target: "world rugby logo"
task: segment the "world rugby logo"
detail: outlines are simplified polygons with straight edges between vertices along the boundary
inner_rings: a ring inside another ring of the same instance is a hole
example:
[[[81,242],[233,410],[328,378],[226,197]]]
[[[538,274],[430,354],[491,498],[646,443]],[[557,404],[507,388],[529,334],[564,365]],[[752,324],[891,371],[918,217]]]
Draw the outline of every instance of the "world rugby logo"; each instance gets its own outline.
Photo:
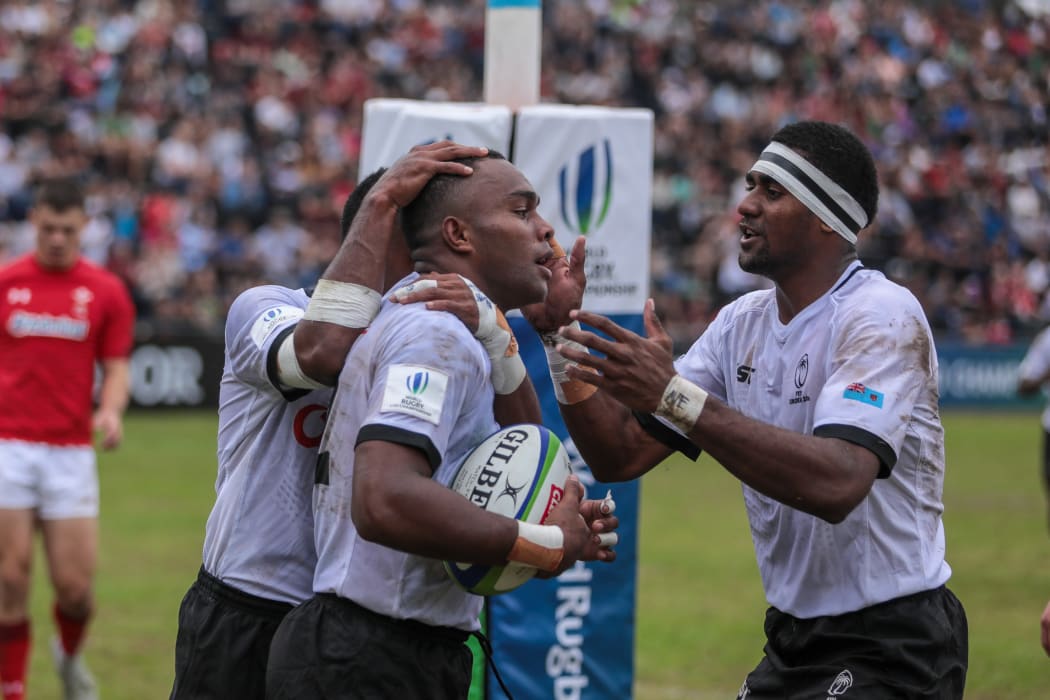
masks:
[[[571,231],[585,236],[597,230],[605,220],[609,212],[613,193],[613,159],[610,139],[605,138],[598,144],[590,145],[581,152],[575,160],[571,160],[560,168],[558,179],[562,220]]]

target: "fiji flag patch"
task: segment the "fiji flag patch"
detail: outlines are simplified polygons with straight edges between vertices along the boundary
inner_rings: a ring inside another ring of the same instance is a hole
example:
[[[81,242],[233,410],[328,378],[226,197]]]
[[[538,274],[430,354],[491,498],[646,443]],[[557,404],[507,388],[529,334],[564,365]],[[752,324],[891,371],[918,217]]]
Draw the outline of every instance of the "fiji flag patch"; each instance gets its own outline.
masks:
[[[868,387],[861,383],[851,383],[846,388],[842,397],[856,401],[882,409],[883,405],[884,397],[882,393]]]

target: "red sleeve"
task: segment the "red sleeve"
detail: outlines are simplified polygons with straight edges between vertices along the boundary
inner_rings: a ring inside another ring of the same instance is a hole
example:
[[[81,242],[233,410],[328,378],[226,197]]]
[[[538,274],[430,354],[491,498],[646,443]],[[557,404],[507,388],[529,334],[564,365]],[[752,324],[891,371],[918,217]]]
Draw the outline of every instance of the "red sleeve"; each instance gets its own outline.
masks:
[[[133,326],[135,318],[134,307],[129,294],[123,282],[118,279],[113,279],[108,286],[109,292],[104,310],[104,321],[99,339],[99,359],[127,358],[130,354],[133,342]]]

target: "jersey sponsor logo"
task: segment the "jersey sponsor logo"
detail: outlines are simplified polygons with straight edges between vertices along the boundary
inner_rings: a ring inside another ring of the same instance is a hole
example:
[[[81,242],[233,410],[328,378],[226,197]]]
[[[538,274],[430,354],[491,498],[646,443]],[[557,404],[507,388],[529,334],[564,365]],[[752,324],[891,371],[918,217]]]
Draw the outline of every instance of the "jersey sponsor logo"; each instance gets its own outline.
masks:
[[[67,316],[55,316],[48,314],[39,314],[21,310],[12,313],[8,320],[7,327],[9,333],[15,337],[49,337],[80,341],[86,338],[90,329],[90,322],[85,319],[78,319]]]
[[[832,682],[827,691],[828,695],[827,700],[833,700],[833,698],[844,695],[853,685],[853,677],[850,671],[847,669],[840,672]]]
[[[262,348],[267,338],[278,328],[291,321],[297,321],[303,317],[304,309],[288,305],[280,305],[266,309],[254,322],[250,331],[250,337],[258,348]]]
[[[802,356],[796,366],[794,377],[794,381],[796,388],[793,397],[789,399],[789,405],[796,405],[805,403],[811,400],[810,396],[804,393],[802,388],[808,378],[809,364],[808,352]]]
[[[843,398],[857,401],[881,409],[884,403],[884,394],[871,388],[866,386],[862,383],[851,383],[846,388],[843,394]]]
[[[297,443],[306,448],[319,448],[327,417],[328,407],[320,404],[310,404],[302,408],[296,413],[293,423],[293,433]]]
[[[7,293],[7,303],[12,305],[19,304],[28,305],[32,299],[32,293],[30,288],[20,287],[11,287]]]
[[[397,412],[423,419],[435,425],[439,424],[448,380],[448,376],[436,370],[410,365],[395,364],[390,366],[384,390],[381,412]]]
[[[751,378],[754,372],[754,368],[745,364],[742,364],[737,367],[736,374],[736,379],[738,383],[751,384]]]

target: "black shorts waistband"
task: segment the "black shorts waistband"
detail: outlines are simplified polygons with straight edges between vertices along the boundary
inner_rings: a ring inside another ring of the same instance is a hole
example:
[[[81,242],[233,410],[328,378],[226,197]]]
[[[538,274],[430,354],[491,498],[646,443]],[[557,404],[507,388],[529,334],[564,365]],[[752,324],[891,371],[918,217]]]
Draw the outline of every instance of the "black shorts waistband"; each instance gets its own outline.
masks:
[[[284,617],[294,606],[292,604],[281,601],[277,601],[250,594],[225,583],[216,577],[207,572],[202,565],[197,578],[197,586],[223,601],[252,613],[261,614],[279,619]]]
[[[429,638],[435,640],[460,644],[465,643],[470,636],[469,632],[456,628],[431,625],[414,620],[393,618],[373,611],[358,604],[352,600],[329,593],[320,593],[315,596],[325,601],[334,603],[344,608],[351,613],[368,619],[375,624],[402,631],[407,634]]]

